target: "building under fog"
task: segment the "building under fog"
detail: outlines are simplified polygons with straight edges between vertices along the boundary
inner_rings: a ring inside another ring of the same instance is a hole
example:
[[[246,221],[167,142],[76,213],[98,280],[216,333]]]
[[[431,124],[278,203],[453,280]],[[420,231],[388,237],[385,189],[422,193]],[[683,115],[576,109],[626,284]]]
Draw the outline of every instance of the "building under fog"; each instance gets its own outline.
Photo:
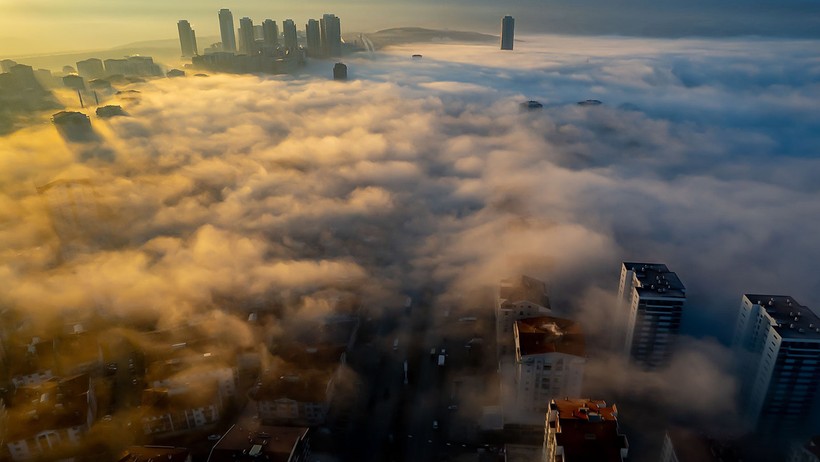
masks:
[[[627,437],[619,432],[618,411],[615,405],[608,406],[605,401],[589,399],[568,398],[550,401],[546,418],[543,459],[548,462],[592,461],[601,462],[622,462],[627,458],[629,445]]]
[[[270,19],[265,19],[262,24],[263,36],[263,42],[265,47],[274,48],[278,45],[279,35],[279,30],[276,22]]]
[[[237,50],[236,37],[234,27],[233,15],[229,9],[221,9],[218,14],[221,38],[222,42],[222,50],[228,52],[236,52]]]
[[[105,72],[102,60],[95,58],[91,58],[77,62],[77,73],[81,76],[87,79],[97,79],[105,77]]]
[[[514,44],[514,18],[510,16],[506,16],[502,18],[501,37],[501,50],[513,50]]]
[[[251,55],[256,54],[256,45],[254,33],[254,26],[252,20],[248,17],[244,17],[240,19],[238,50],[240,54]]]
[[[524,276],[514,279],[506,279],[501,281],[496,302],[496,332],[499,357],[510,354],[514,351],[513,347],[514,337],[513,332],[515,321],[522,319],[536,317],[551,313],[550,303],[545,283],[536,279]]]
[[[548,411],[548,404],[551,399],[568,396],[579,396],[581,393],[585,363],[585,341],[580,325],[572,320],[544,316],[517,320],[514,325],[514,332],[516,355],[516,408],[522,414],[532,413],[542,416]]]
[[[665,264],[623,262],[621,269],[616,320],[620,324],[616,330],[616,346],[622,346],[625,353],[633,362],[649,369],[666,365],[673,351],[679,331],[686,295],[685,287],[675,273],[670,271]]]
[[[320,20],[321,46],[324,56],[331,57],[337,57],[341,56],[341,36],[340,19],[333,14],[324,14]]]
[[[800,304],[790,296],[746,294],[742,298],[733,340],[733,348],[740,377],[740,401],[742,417],[762,434],[768,435],[787,434],[792,437],[807,437],[816,423],[818,408],[818,383],[820,379],[820,318],[808,308]]]
[[[321,46],[321,36],[319,24],[319,21],[313,19],[309,19],[306,25],[306,47],[307,55],[311,57],[321,57],[323,53]]]
[[[284,42],[285,48],[289,51],[295,51],[298,47],[296,26],[292,19],[286,19],[283,23],[283,28]]]
[[[192,57],[198,54],[198,48],[196,42],[195,32],[191,27],[190,23],[186,20],[180,20],[178,23],[178,29],[181,51],[183,57]]]

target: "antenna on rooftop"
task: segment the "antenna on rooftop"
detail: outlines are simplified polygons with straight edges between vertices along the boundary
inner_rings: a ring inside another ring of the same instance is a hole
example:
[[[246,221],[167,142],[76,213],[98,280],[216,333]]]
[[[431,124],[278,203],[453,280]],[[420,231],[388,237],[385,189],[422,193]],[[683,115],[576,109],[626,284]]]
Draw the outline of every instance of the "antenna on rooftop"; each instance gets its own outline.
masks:
[[[99,106],[99,101],[98,96],[96,91],[93,92],[95,99],[96,105]]]
[[[77,92],[79,100],[82,109],[83,107],[84,109],[84,103],[82,97],[81,92],[78,88]]]

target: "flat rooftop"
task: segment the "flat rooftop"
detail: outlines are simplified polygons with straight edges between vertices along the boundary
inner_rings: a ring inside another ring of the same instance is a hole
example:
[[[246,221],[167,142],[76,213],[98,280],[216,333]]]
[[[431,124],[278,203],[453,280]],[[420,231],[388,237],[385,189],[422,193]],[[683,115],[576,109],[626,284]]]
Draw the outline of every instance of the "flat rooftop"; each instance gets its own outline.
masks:
[[[790,296],[758,294],[744,294],[744,297],[754,304],[761,306],[776,323],[775,329],[782,338],[820,339],[820,318],[809,308],[800,304]]]
[[[502,280],[500,286],[499,299],[514,303],[521,301],[528,301],[550,309],[550,302],[548,297],[545,283],[537,279],[526,276],[522,276],[519,278]]]
[[[628,449],[628,444],[626,436],[618,433],[617,410],[616,405],[608,406],[605,401],[589,399],[566,399],[552,401],[550,405],[551,410],[557,410],[560,428],[560,433],[556,433],[556,443],[564,448],[565,460],[576,462],[622,462],[621,449]]]
[[[657,263],[625,262],[623,264],[629,271],[633,271],[640,285],[636,288],[641,296],[650,295],[661,295],[665,297],[686,297],[685,287],[675,272],[670,271],[665,264]]]
[[[515,323],[518,334],[518,342],[516,346],[520,352],[521,356],[535,355],[549,353],[563,353],[583,357],[585,353],[585,340],[580,324],[572,320],[548,316],[521,319]]]
[[[257,425],[245,427],[237,424],[230,428],[228,432],[222,437],[212,449],[207,462],[265,461],[274,462],[287,462],[295,446],[306,437],[309,428],[303,427],[289,427]]]

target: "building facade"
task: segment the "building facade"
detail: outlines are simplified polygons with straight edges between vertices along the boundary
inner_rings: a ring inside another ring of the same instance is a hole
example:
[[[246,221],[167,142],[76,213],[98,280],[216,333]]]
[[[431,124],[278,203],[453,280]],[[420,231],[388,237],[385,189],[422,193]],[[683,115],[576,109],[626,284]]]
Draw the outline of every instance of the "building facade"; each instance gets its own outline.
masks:
[[[670,271],[665,264],[623,262],[621,270],[618,298],[617,318],[621,323],[616,331],[616,343],[621,345],[626,356],[633,362],[649,369],[661,367],[667,364],[672,353],[677,339],[686,298],[685,288],[676,274]]]
[[[87,79],[97,79],[105,77],[105,72],[102,60],[95,58],[90,58],[85,60],[77,62],[77,71],[79,75]]]
[[[265,47],[269,47],[274,48],[278,45],[279,37],[279,31],[278,26],[276,22],[270,19],[266,19],[262,24],[263,34],[263,40]]]
[[[745,294],[742,298],[733,340],[733,347],[741,385],[740,404],[743,418],[755,427],[760,434],[775,435],[789,433],[792,437],[809,436],[802,433],[811,431],[818,409],[818,384],[820,380],[820,318],[809,309],[788,296],[752,294]]]
[[[341,56],[341,36],[340,19],[333,14],[324,14],[320,20],[321,42],[321,46],[323,51],[323,55],[329,57],[337,57]]]
[[[229,9],[221,9],[218,14],[221,38],[222,42],[222,51],[235,52],[237,51],[236,36],[234,26],[233,15]]]
[[[545,283],[536,279],[525,276],[514,279],[506,279],[501,281],[496,299],[496,333],[499,358],[510,355],[514,352],[514,340],[513,329],[516,320],[541,316],[551,313],[550,303]]]
[[[297,50],[298,46],[296,27],[294,21],[291,19],[286,19],[283,23],[283,31],[285,48],[289,51],[293,51]]]
[[[248,17],[244,17],[240,19],[238,50],[240,54],[251,55],[255,54],[256,50],[256,44],[254,34],[254,28],[252,20]]]
[[[605,462],[622,462],[627,458],[629,445],[626,436],[619,433],[618,412],[615,405],[609,406],[605,401],[588,399],[566,398],[550,402],[546,418],[543,457],[544,462],[570,462],[574,460]]]
[[[319,24],[319,21],[313,19],[309,19],[306,25],[306,35],[307,55],[311,57],[321,57],[323,53],[321,46],[321,36]]]
[[[542,416],[548,411],[548,405],[551,399],[568,396],[581,396],[585,363],[585,346],[584,337],[579,324],[571,320],[553,317],[537,317],[515,321],[514,331],[516,354],[516,406],[522,414],[532,413]]]
[[[198,51],[196,43],[195,31],[191,27],[190,23],[186,20],[180,20],[178,23],[178,30],[182,56],[185,57],[192,57],[198,54]]]

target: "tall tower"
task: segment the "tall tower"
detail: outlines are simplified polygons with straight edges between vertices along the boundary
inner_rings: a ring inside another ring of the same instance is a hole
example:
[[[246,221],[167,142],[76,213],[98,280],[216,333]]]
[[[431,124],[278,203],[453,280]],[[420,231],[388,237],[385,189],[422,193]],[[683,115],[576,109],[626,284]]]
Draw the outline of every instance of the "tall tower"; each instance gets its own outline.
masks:
[[[263,30],[263,35],[264,45],[270,47],[275,47],[278,43],[279,31],[276,22],[270,19],[266,19],[262,24]]]
[[[307,52],[310,57],[320,57],[323,53],[321,49],[321,39],[319,21],[313,19],[309,19],[306,25],[306,32]]]
[[[332,14],[324,14],[320,21],[321,36],[322,48],[325,56],[333,57],[337,57],[341,56],[341,38],[340,19]]]
[[[501,50],[513,50],[514,38],[514,18],[510,16],[505,16],[502,20],[501,43]]]
[[[255,45],[254,28],[252,20],[248,17],[244,17],[240,19],[239,36],[239,54],[251,55],[255,54]]]
[[[670,271],[665,264],[623,262],[621,270],[621,276],[618,299],[618,315],[620,319],[624,351],[627,356],[636,363],[648,368],[653,368],[665,365],[671,355],[679,332],[683,309],[686,299],[685,287],[675,273]]]
[[[297,39],[296,27],[294,21],[291,19],[286,19],[283,23],[283,30],[285,46],[288,50],[296,50],[298,46]]]
[[[236,52],[237,48],[233,17],[231,11],[228,9],[221,9],[218,14],[223,51],[231,51]]]
[[[180,20],[178,23],[178,29],[182,55],[184,57],[190,57],[198,55],[198,51],[196,45],[195,31],[191,28],[190,23],[186,20]]]
[[[799,433],[815,428],[820,400],[818,396],[818,383],[820,379],[820,318],[808,308],[801,305],[790,296],[745,294],[742,299],[733,339],[733,350],[740,375],[740,394],[741,416],[753,425],[760,435],[787,435],[799,439],[809,435]]]

